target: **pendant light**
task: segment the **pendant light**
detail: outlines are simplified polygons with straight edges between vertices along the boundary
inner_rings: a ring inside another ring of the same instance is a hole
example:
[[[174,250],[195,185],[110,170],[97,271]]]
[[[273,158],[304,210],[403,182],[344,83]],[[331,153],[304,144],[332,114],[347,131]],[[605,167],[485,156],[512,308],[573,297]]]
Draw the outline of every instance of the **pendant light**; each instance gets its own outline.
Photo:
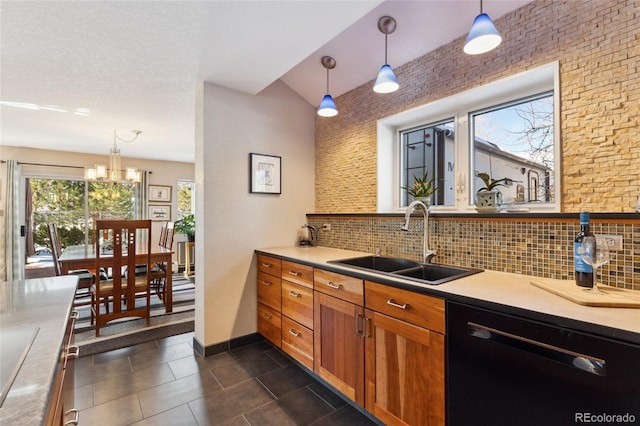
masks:
[[[322,65],[326,68],[327,76],[327,89],[326,94],[323,98],[318,108],[317,113],[319,116],[326,117],[332,117],[337,115],[338,113],[337,109],[332,97],[329,93],[329,70],[335,68],[336,62],[333,57],[327,56],[323,56],[321,60]]]
[[[480,0],[480,14],[475,18],[465,43],[463,51],[467,54],[474,55],[485,53],[495,48],[501,43],[502,39],[498,31],[488,15],[483,13],[482,0]]]
[[[387,36],[395,31],[396,27],[396,23],[395,19],[389,16],[382,16],[378,22],[378,28],[385,36],[385,63],[381,68],[375,82],[373,90],[377,93],[390,93],[396,91],[399,87],[397,79],[387,61]]]

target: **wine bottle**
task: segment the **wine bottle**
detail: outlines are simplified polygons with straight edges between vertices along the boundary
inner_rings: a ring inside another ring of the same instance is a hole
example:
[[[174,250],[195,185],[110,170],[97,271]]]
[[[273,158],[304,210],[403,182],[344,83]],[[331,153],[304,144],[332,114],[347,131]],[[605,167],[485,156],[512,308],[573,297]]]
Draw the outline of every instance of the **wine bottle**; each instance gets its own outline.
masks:
[[[580,254],[580,249],[582,245],[583,238],[593,234],[590,232],[589,221],[589,213],[584,211],[580,213],[580,230],[577,234],[574,241],[574,263],[576,284],[581,287],[591,288],[593,285],[593,271],[592,267],[584,262]]]

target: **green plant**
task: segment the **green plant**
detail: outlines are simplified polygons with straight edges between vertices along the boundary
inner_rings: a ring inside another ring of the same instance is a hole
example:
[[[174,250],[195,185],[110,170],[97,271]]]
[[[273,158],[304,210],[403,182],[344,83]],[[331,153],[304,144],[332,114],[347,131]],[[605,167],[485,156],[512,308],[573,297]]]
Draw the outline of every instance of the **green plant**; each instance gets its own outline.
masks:
[[[407,190],[408,194],[415,198],[425,198],[429,197],[436,192],[438,188],[435,184],[435,178],[428,179],[428,172],[426,172],[424,176],[421,178],[414,176],[414,183],[412,187],[404,186],[401,188]]]
[[[184,234],[190,237],[195,237],[195,218],[194,214],[190,214],[185,216],[181,219],[175,222],[174,227],[174,232]]]
[[[499,186],[504,186],[506,187],[512,185],[512,180],[509,178],[496,179],[492,179],[488,173],[481,172],[476,175],[481,179],[485,186],[477,190],[477,192],[484,191],[490,191]]]

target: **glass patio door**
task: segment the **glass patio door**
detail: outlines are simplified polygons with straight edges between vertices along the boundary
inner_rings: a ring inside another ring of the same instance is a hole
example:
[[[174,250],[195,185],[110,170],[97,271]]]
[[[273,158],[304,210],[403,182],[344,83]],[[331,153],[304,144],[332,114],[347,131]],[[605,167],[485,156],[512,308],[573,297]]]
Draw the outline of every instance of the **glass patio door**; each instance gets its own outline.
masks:
[[[26,179],[26,224],[30,231],[27,235],[27,257],[48,252],[49,240],[46,225],[51,222],[56,224],[63,248],[71,245],[88,244],[93,242],[93,224],[95,219],[116,218],[135,219],[138,185],[130,183],[97,182],[74,179],[52,178],[36,178]]]

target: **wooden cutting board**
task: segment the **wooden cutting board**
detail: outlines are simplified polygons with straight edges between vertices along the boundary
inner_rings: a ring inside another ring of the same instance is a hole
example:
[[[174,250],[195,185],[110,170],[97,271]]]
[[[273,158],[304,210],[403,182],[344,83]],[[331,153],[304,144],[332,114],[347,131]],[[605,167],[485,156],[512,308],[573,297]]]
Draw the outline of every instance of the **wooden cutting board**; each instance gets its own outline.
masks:
[[[606,307],[635,308],[640,308],[640,291],[627,290],[619,288],[602,285],[598,285],[598,288],[606,294],[593,294],[576,285],[574,281],[543,278],[537,278],[529,282],[533,285],[578,304],[587,306]]]

